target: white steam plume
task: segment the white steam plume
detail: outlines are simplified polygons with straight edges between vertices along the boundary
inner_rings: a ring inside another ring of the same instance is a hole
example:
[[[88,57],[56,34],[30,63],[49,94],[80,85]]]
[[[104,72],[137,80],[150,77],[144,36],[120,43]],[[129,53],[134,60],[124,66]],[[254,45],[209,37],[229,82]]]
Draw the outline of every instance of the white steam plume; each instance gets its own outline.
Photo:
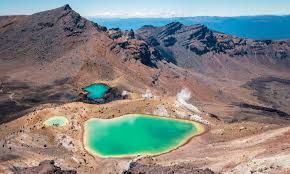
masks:
[[[189,103],[186,102],[189,100],[191,96],[191,92],[186,88],[185,88],[183,89],[177,94],[176,99],[178,105],[180,105],[193,112],[198,113],[200,114],[201,112],[198,108],[193,105]]]

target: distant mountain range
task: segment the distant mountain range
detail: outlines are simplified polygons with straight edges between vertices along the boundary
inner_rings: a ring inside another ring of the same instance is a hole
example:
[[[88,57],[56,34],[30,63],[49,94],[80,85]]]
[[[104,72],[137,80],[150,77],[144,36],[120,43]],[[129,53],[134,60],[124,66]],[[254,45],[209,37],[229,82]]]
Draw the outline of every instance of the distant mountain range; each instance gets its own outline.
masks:
[[[253,16],[231,17],[190,17],[168,18],[130,18],[126,19],[120,18],[106,18],[86,17],[89,19],[101,25],[105,26],[109,28],[119,28],[125,30],[134,29],[138,29],[145,25],[163,26],[169,23],[174,22],[180,22],[184,24],[184,25],[201,24],[208,26],[208,28],[228,34],[235,35],[241,37],[255,39],[266,40],[270,39],[273,40],[286,39],[290,38],[290,15],[283,16]]]

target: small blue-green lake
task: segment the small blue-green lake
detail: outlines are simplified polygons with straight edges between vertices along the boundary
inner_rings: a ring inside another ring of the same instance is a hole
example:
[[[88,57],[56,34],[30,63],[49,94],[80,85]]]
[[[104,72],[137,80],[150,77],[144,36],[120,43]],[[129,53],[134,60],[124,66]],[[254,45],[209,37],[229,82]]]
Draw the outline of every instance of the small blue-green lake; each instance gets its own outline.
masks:
[[[187,142],[192,136],[199,134],[204,130],[202,125],[196,122],[174,119],[138,114],[131,114],[112,119],[102,119],[92,118],[85,122],[84,129],[84,146],[87,151],[95,155],[102,157],[121,157],[141,155],[155,155],[168,152]]]
[[[108,93],[109,89],[109,86],[105,84],[100,83],[97,83],[90,85],[82,89],[87,92],[88,92],[87,96],[88,98],[93,100],[95,99],[99,99],[103,98],[107,91]]]
[[[54,116],[56,117],[52,117],[46,120],[44,123],[46,126],[63,126],[67,124],[68,123],[68,119],[66,117],[60,116]]]

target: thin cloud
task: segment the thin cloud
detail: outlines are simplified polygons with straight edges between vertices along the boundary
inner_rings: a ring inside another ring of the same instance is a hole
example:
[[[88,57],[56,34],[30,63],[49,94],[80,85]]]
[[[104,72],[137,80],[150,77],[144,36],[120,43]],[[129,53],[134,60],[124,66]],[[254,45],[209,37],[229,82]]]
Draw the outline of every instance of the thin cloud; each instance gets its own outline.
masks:
[[[142,11],[124,12],[114,12],[110,11],[102,12],[95,13],[94,15],[90,15],[90,16],[106,18],[130,18],[134,17],[141,18],[151,17],[149,18],[160,17],[178,17],[187,16],[185,15],[177,12],[173,10],[166,10],[166,11],[155,13],[157,12],[147,11]]]

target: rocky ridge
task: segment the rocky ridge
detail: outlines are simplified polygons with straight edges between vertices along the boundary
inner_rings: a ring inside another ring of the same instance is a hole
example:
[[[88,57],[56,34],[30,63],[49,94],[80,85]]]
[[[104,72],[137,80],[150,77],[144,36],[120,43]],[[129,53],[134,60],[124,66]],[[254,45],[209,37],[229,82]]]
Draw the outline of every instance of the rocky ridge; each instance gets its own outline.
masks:
[[[165,60],[176,64],[183,67],[192,67],[197,68],[202,60],[198,57],[206,57],[203,59],[208,59],[208,57],[219,56],[227,57],[229,59],[237,59],[237,57],[244,57],[251,58],[250,62],[261,64],[271,63],[283,65],[284,64],[289,65],[290,47],[289,48],[290,42],[288,41],[254,40],[233,36],[211,30],[204,25],[196,25],[186,26],[178,22],[174,22],[162,27],[144,26],[136,31],[139,39],[145,40],[148,45],[157,49]]]

